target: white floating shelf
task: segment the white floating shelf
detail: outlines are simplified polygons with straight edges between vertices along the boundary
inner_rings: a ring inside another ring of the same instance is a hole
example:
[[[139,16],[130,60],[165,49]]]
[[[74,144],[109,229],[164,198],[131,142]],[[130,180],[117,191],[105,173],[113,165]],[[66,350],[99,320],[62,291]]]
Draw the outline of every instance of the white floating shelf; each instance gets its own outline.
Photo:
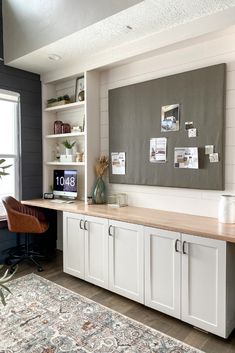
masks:
[[[62,105],[55,106],[53,107],[45,108],[44,112],[55,112],[69,110],[77,108],[84,107],[85,101],[81,101],[83,102],[78,102],[70,103]]]
[[[85,162],[59,162],[56,161],[52,162],[46,162],[46,165],[58,165],[56,166],[62,165],[60,166],[65,165],[80,166],[85,166]]]
[[[72,137],[85,136],[85,133],[83,132],[70,132],[72,133],[56,134],[46,135],[45,138],[50,139],[59,138],[68,137]]]

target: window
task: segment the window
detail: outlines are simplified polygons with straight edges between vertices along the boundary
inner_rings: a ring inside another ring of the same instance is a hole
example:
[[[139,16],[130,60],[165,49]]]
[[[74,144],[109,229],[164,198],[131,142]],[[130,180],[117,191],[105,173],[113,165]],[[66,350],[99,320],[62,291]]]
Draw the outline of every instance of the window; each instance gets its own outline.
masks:
[[[20,94],[3,90],[0,90],[0,159],[4,159],[7,161],[3,165],[12,165],[5,170],[10,175],[3,176],[0,180],[0,199],[4,196],[11,196],[19,198],[20,183],[19,166],[20,166],[19,159],[20,155],[19,150],[19,95]],[[5,219],[5,210],[0,202],[0,219]]]

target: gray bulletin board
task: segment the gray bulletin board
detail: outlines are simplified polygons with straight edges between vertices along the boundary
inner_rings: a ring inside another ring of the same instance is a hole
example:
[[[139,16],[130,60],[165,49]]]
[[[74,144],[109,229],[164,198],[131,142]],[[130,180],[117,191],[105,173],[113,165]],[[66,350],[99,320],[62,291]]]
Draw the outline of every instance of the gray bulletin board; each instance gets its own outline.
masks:
[[[109,183],[148,185],[215,190],[224,190],[224,128],[225,94],[225,80],[226,64],[220,64],[212,66],[140,83],[109,90],[109,153],[118,152],[126,152],[126,175],[113,175],[111,165],[109,171]],[[199,169],[182,169],[174,167],[174,147],[198,147],[199,161]],[[179,131],[161,132],[161,107],[173,104],[180,104],[180,118]],[[150,138],[167,137],[167,163],[150,163],[149,159],[150,151]],[[205,145],[214,145],[214,150],[219,156],[219,163],[210,163],[208,155],[205,155]],[[197,130],[197,137],[189,138],[184,124],[191,120]]]

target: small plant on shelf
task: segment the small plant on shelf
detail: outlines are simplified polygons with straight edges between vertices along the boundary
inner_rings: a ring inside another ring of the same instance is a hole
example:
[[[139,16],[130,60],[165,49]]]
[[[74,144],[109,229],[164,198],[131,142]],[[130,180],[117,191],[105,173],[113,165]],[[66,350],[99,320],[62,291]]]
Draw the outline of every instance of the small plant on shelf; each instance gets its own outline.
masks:
[[[66,138],[66,140],[62,142],[63,146],[65,147],[66,153],[67,156],[72,155],[72,149],[74,146],[76,142],[77,141],[71,142],[69,142]]]
[[[72,149],[74,146],[76,142],[76,141],[70,143],[67,139],[62,142],[63,146],[67,149]]]
[[[67,94],[63,96],[59,96],[58,98],[52,98],[48,100],[47,101],[47,105],[48,109],[50,107],[54,107],[54,106],[66,104],[71,103],[71,99],[70,98]]]

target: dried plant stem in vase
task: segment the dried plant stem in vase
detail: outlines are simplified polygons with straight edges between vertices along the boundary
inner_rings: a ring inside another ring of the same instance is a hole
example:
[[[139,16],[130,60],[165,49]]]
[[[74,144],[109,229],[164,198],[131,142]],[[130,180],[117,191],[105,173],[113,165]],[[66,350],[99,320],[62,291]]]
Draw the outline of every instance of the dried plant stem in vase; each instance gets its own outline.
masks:
[[[104,204],[106,201],[106,191],[105,184],[102,178],[106,171],[109,165],[109,161],[107,156],[101,156],[98,160],[96,166],[95,166],[97,177],[97,178],[93,191],[93,202],[96,204]]]

